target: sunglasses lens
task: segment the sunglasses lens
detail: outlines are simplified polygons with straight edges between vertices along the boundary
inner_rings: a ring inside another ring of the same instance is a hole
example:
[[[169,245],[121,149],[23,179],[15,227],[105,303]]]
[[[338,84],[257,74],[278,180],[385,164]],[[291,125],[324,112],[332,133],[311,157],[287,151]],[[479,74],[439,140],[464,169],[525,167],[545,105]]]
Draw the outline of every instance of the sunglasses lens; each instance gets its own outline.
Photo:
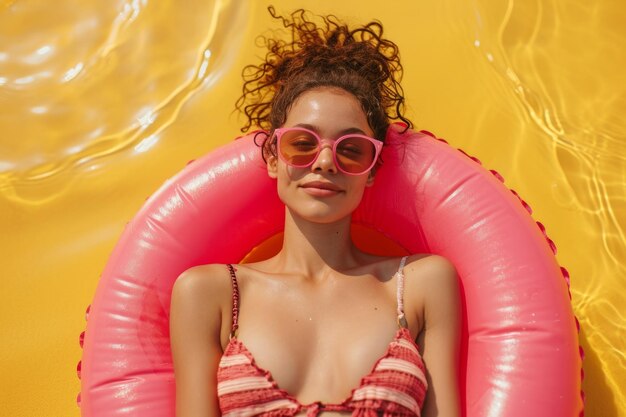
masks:
[[[296,166],[306,166],[314,160],[318,152],[318,141],[312,134],[302,130],[289,130],[284,133],[281,138],[279,151],[284,159],[291,165]]]
[[[337,155],[336,153],[337,162],[344,171],[354,174],[359,174],[365,172],[372,164],[376,155],[376,150],[374,144],[369,140],[362,137],[345,137],[337,146]]]

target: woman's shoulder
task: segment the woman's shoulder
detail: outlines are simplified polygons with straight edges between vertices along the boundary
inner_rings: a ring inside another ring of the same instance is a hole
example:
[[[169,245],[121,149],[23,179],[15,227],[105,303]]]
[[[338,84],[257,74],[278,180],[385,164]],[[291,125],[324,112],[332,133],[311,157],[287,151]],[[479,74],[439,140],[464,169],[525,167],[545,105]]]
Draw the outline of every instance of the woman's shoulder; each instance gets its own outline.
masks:
[[[422,279],[428,279],[428,277],[438,277],[442,276],[451,277],[456,275],[456,269],[453,263],[445,257],[441,255],[423,253],[408,255],[404,268],[405,275],[414,275],[419,277]]]
[[[232,283],[229,271],[225,264],[205,264],[191,267],[180,274],[174,284],[171,296],[170,315],[187,318],[186,320],[180,319],[177,322],[179,326],[192,326],[184,323],[193,323],[194,329],[188,333],[199,332],[216,336],[214,342],[220,344],[222,351],[227,342],[231,322],[229,314],[223,314],[232,309]]]
[[[410,296],[420,298],[424,303],[424,307],[430,305],[435,307],[440,303],[455,302],[458,298],[460,284],[458,274],[455,266],[450,260],[443,256],[432,254],[417,254],[409,256],[405,265],[404,270],[406,285],[406,289]]]
[[[405,285],[409,297],[413,297],[421,299],[426,305],[429,300],[437,302],[446,299],[455,298],[458,292],[459,282],[457,271],[453,263],[448,259],[440,255],[424,254],[416,254],[408,257],[404,267]]]
[[[395,269],[396,271],[400,268],[402,258],[406,257],[402,270],[407,280],[427,279],[429,277],[443,275],[451,275],[455,270],[454,266],[451,261],[443,256],[427,253],[414,253],[406,256],[388,257],[378,257],[374,263],[379,266]]]
[[[455,309],[459,301],[459,284],[456,270],[452,262],[444,256],[432,254],[415,254],[408,257],[403,270],[405,275],[404,296],[407,315],[410,324],[413,319],[417,325],[417,331],[413,334],[421,335],[427,320],[437,316],[444,316]]]
[[[191,267],[181,273],[176,280],[176,285],[180,282],[186,285],[200,286],[218,284],[223,283],[230,275],[229,270],[226,264],[204,264]],[[227,281],[230,282],[230,277]]]
[[[225,299],[229,301],[232,288],[229,270],[225,264],[204,264],[191,267],[184,271],[177,277],[172,290],[172,296],[176,296],[182,298],[187,302],[193,303],[199,306],[220,305],[224,303]]]

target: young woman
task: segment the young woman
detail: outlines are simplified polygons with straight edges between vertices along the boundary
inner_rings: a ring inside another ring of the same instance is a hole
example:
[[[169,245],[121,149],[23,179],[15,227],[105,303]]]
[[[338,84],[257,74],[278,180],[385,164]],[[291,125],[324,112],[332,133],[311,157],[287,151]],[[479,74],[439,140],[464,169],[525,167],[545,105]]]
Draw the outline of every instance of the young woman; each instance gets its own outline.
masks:
[[[236,265],[204,265],[191,268],[179,276],[172,291],[170,327],[176,382],[176,417],[334,415],[455,417],[460,415],[457,377],[460,325],[460,304],[456,268],[442,256],[422,254],[393,258],[370,255],[356,248],[350,237],[351,215],[359,204],[366,187],[374,186],[385,134],[393,118],[411,124],[402,114],[404,100],[399,82],[402,70],[396,45],[382,37],[382,25],[376,21],[352,30],[332,17],[321,17],[319,26],[301,9],[285,19],[269,11],[291,31],[291,42],[267,39],[269,51],[264,63],[244,69],[244,93],[237,106],[248,116],[247,130],[252,124],[264,128],[262,150],[269,177],[275,178],[279,197],[285,205],[284,241],[280,253],[262,262]]]

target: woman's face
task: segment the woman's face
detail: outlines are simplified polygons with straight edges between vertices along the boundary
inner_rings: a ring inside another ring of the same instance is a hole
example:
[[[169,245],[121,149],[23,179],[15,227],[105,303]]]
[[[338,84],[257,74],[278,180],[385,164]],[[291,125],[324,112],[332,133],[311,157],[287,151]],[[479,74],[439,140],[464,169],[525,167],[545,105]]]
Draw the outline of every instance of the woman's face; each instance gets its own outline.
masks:
[[[284,127],[304,127],[317,133],[323,139],[323,148],[313,164],[304,168],[298,168],[287,165],[280,157],[269,157],[267,165],[269,176],[277,179],[278,196],[293,214],[312,222],[321,223],[329,223],[337,221],[351,214],[360,203],[365,187],[372,185],[374,179],[371,171],[361,175],[349,175],[342,172],[335,166],[331,146],[336,139],[348,133],[358,133],[373,137],[373,132],[369,127],[366,116],[357,99],[351,94],[338,88],[317,88],[303,93],[296,99],[288,113]],[[330,183],[339,189],[335,192],[320,190],[307,184],[314,181]]]

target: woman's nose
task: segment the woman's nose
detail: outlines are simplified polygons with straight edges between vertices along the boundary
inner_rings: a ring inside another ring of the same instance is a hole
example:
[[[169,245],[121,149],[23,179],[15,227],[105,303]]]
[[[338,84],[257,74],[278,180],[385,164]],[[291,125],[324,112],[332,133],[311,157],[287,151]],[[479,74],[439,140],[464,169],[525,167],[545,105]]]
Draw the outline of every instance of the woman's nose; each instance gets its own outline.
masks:
[[[312,165],[312,170],[317,171],[315,170],[329,171],[334,173],[338,172],[334,162],[333,155],[332,147],[328,145],[322,147],[319,154],[316,159]]]

